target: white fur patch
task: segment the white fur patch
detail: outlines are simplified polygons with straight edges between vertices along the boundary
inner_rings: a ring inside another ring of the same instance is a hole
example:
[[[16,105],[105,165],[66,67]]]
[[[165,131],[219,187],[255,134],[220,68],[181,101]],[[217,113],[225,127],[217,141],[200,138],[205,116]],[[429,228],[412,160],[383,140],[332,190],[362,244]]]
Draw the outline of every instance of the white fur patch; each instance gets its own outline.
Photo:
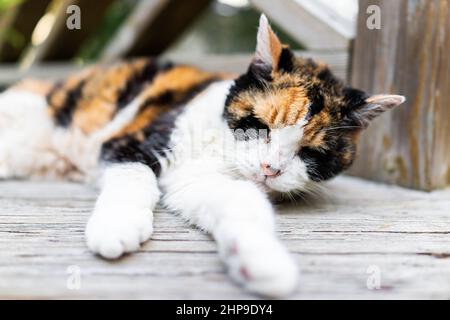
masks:
[[[162,174],[159,180],[164,193],[164,204],[204,230],[211,232],[218,243],[219,251],[231,277],[237,282],[252,291],[269,296],[282,296],[291,292],[297,287],[298,270],[286,251],[275,237],[274,228],[274,212],[267,197],[254,182],[243,179],[242,168],[236,160],[240,156],[234,138],[222,116],[224,104],[231,82],[222,82],[212,85],[188,105],[184,114],[178,118],[171,142],[172,156],[164,164]],[[295,134],[301,134],[302,130],[296,127]],[[267,256],[275,258],[268,262]]]
[[[52,140],[53,126],[46,112],[47,103],[43,97],[33,93],[15,90],[8,90],[0,95],[0,176],[4,178],[11,177],[20,177],[31,176],[37,172],[41,172],[43,168],[52,167],[57,168],[62,163],[58,163],[59,158],[52,150],[50,141]]]
[[[160,195],[155,175],[146,165],[135,163],[111,165],[105,169],[101,183],[101,192],[92,215],[88,222],[86,230],[86,238],[88,246],[92,251],[108,259],[116,259],[126,252],[136,251],[141,243],[149,239],[152,233],[153,211],[154,207],[158,201]]]
[[[252,224],[246,224],[236,223],[229,225],[224,224],[220,229],[215,232],[215,237],[218,243],[219,249],[219,253],[228,267],[228,271],[233,280],[244,286],[248,290],[271,297],[283,297],[293,292],[298,287],[299,273],[298,268],[286,249],[275,237],[273,233],[268,233]]]
[[[91,182],[95,181],[99,174],[99,156],[102,143],[130,122],[136,114],[141,102],[140,98],[135,99],[122,109],[106,127],[91,135],[86,135],[76,127],[62,128],[55,126],[47,111],[48,106],[45,97],[26,91],[12,89],[0,94],[0,177],[28,177],[32,178],[61,179],[61,178]]]
[[[240,180],[235,180],[228,176],[217,172],[214,168],[205,164],[202,166],[197,160],[180,166],[175,170],[167,172],[162,182],[165,191],[164,202],[169,208],[180,213],[184,218],[205,230],[212,233],[218,244],[220,254],[232,279],[247,289],[257,293],[272,297],[279,297],[289,294],[298,287],[298,269],[286,250],[275,237],[274,226],[274,213],[272,207],[265,194],[252,182]]]

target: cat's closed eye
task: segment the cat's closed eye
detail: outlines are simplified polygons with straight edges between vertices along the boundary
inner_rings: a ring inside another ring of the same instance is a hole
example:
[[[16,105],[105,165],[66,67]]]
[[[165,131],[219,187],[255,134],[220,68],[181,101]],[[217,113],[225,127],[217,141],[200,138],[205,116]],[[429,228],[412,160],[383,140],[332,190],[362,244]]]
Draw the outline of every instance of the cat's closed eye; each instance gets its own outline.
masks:
[[[236,129],[241,129],[245,130],[252,129],[261,130],[259,129],[264,129],[269,130],[268,126],[259,119],[253,115],[249,115],[239,119],[239,120],[234,123],[233,127]]]

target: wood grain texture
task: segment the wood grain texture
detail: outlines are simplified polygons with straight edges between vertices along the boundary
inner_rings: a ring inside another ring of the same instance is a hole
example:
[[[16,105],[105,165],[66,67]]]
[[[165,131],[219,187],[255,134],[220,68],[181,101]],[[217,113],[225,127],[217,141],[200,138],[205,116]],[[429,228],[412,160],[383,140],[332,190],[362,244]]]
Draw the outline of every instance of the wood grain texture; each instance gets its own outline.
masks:
[[[430,190],[450,185],[450,124],[450,2],[446,0],[400,0],[396,1],[384,0],[361,0],[357,36],[354,49],[352,71],[352,84],[374,93],[393,93],[405,95],[408,101],[396,110],[383,116],[368,129],[363,136],[358,160],[351,171],[354,175],[401,185],[417,189]],[[381,7],[381,30],[369,30],[366,26],[366,7],[373,4]]]
[[[106,261],[92,255],[84,244],[84,227],[96,196],[95,190],[77,184],[6,181],[0,183],[0,298],[33,298],[70,299],[91,298],[122,299],[238,299],[255,298],[229,281],[217,256],[216,247],[210,237],[187,225],[180,217],[160,209],[155,214],[155,231],[152,239],[144,245],[140,251],[115,262]],[[285,205],[278,208],[278,234],[292,253],[302,271],[301,282],[293,298],[300,299],[379,299],[398,298],[450,299],[450,190],[427,193],[380,185],[353,178],[342,177],[328,184],[326,201],[307,204]],[[67,286],[69,266],[78,266],[81,271],[81,286],[79,290],[70,290]],[[369,290],[366,284],[369,275],[367,271],[370,266],[377,266],[381,273],[381,289]]]

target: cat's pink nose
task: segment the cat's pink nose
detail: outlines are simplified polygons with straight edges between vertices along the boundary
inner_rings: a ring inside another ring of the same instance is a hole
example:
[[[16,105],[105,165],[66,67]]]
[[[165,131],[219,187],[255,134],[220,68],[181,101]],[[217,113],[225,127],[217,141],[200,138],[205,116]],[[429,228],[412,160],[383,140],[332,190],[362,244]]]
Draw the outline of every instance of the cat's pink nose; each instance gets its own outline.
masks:
[[[275,177],[280,175],[281,171],[281,170],[270,165],[271,164],[262,163],[261,165],[261,169],[263,173],[266,177]]]

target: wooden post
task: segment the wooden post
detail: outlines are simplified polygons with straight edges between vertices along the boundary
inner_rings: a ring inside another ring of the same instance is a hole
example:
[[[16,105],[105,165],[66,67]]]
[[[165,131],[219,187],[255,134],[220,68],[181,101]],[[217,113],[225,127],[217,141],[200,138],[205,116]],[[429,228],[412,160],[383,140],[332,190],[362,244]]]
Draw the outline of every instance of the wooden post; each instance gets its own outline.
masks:
[[[450,0],[360,0],[357,36],[354,46],[351,81],[354,86],[359,87],[371,93],[393,93],[405,95],[408,99],[405,104],[378,119],[362,136],[358,159],[352,169],[351,174],[371,179],[423,190],[430,190],[450,185]],[[365,25],[369,15],[366,11],[369,5],[377,5],[381,10],[381,30],[371,30]]]

